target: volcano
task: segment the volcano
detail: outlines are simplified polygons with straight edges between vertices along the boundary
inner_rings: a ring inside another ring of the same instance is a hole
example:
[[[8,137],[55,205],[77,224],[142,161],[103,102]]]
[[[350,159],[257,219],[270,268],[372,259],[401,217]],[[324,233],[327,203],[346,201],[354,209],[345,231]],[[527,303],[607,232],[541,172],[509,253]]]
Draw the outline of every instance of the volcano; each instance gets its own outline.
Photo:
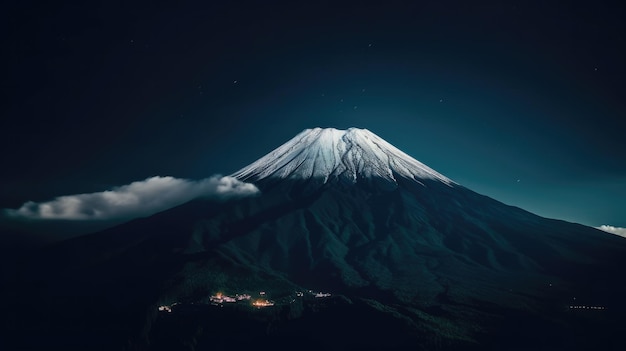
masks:
[[[396,148],[368,130],[353,128],[345,130],[315,128],[305,130],[289,141],[267,155],[234,174],[237,178],[256,181],[267,178],[290,179],[300,180],[307,179],[318,179],[322,178],[324,183],[337,178],[346,178],[354,183],[359,179],[379,179],[397,184],[396,176],[412,179],[419,182],[419,179],[437,179],[448,184],[453,183],[449,179]]]
[[[75,349],[244,349],[261,345],[282,349],[421,349],[425,350],[508,349],[623,349],[618,331],[624,329],[626,285],[621,277],[626,263],[626,240],[583,225],[545,218],[474,192],[421,163],[366,129],[309,128],[232,176],[257,185],[261,195],[222,203],[200,198],[158,214],[99,232],[56,244],[29,258],[15,279],[10,297],[20,302],[12,311],[13,321],[6,328],[23,337],[25,324],[28,332],[45,337],[18,341],[38,348],[49,343]],[[266,304],[247,309],[239,302],[231,306],[218,296],[244,296]]]

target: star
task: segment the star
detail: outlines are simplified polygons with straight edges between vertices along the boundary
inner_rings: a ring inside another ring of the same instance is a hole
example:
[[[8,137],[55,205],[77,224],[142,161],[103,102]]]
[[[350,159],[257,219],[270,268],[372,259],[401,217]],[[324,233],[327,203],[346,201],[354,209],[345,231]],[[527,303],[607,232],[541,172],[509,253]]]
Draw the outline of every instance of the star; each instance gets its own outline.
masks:
[[[371,42],[369,45],[368,43],[368,47],[372,47],[372,46]]]
[[[439,102],[442,103],[443,101],[443,99],[440,99]]]
[[[354,106],[353,109],[356,110],[357,108],[357,106]]]
[[[598,68],[596,67],[595,66],[594,71],[598,71]]]

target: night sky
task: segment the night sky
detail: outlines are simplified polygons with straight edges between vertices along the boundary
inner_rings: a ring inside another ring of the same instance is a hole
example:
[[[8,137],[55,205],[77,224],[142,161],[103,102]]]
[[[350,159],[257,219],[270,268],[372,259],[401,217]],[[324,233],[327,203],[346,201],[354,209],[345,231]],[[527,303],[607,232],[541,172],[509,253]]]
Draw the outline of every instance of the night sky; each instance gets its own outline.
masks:
[[[468,188],[540,215],[595,226],[605,224],[626,227],[626,11],[621,1],[313,1],[268,1],[130,2],[110,1],[9,1],[1,12],[3,66],[0,141],[3,152],[0,176],[0,208],[17,208],[27,201],[45,201],[61,195],[96,192],[155,176],[200,179],[217,174],[227,175],[247,165],[302,131],[312,127],[366,128],[422,162]]]

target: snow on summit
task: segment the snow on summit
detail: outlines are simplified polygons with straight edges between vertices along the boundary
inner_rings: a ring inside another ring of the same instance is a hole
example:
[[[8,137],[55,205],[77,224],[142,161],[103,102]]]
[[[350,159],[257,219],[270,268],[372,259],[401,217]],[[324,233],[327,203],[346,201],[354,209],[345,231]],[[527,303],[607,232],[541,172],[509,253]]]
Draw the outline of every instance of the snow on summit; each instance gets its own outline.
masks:
[[[334,178],[346,177],[355,182],[360,178],[381,178],[394,182],[398,176],[418,181],[422,179],[435,179],[452,186],[453,181],[406,154],[373,133],[366,129],[350,128],[346,130],[341,130],[333,128],[316,128],[304,130],[293,138],[263,157],[232,175],[243,180],[257,180],[267,178],[300,179],[317,178],[323,178],[325,182]]]

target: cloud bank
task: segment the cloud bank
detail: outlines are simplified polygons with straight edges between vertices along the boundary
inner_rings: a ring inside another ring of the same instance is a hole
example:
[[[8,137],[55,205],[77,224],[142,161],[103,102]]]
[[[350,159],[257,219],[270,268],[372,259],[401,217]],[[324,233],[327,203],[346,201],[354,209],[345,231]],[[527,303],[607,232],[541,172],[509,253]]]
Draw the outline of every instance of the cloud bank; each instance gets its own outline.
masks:
[[[596,228],[604,231],[610,233],[620,236],[625,237],[626,239],[626,228],[620,227],[616,227],[608,225],[602,225],[598,227],[596,227]]]
[[[60,196],[51,201],[38,203],[30,201],[24,204],[18,209],[5,210],[9,216],[36,219],[89,220],[104,220],[127,219],[147,216],[181,204],[199,197],[210,198],[221,200],[254,195],[260,192],[256,186],[228,176],[215,176],[197,181],[168,177],[155,176],[141,181],[137,181],[102,192]]]

